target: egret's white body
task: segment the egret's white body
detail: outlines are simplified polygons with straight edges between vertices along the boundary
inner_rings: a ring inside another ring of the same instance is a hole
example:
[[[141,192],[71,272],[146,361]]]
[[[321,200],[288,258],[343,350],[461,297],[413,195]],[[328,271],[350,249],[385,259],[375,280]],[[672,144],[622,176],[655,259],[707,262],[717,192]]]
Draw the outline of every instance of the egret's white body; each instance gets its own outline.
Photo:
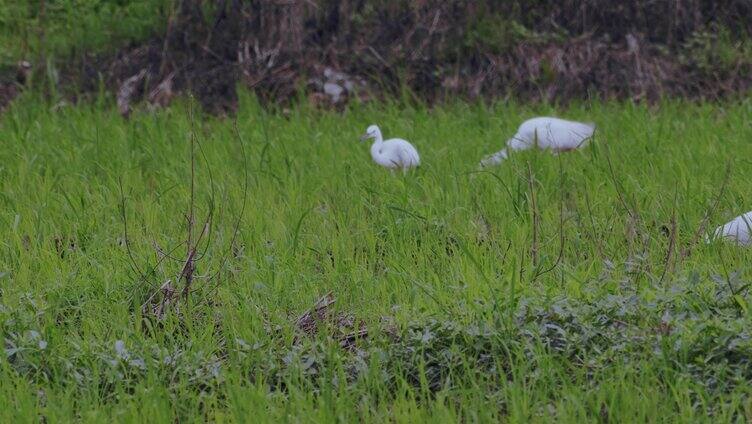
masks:
[[[375,125],[370,125],[365,133],[360,140],[373,139],[374,141],[370,150],[374,162],[389,169],[401,169],[406,172],[409,169],[420,165],[420,160],[418,152],[412,144],[403,139],[395,138],[384,141],[379,127]]]
[[[550,149],[555,153],[573,150],[583,146],[592,138],[596,126],[591,123],[583,123],[550,117],[536,117],[522,123],[514,137],[508,140],[505,148],[482,159],[481,166],[497,165],[507,158],[510,150],[524,150],[536,147],[543,149]]]
[[[714,233],[713,238],[716,239],[720,238],[724,240],[734,242],[739,245],[744,246],[748,246],[752,245],[752,211],[750,211],[733,219],[724,225],[717,228]]]

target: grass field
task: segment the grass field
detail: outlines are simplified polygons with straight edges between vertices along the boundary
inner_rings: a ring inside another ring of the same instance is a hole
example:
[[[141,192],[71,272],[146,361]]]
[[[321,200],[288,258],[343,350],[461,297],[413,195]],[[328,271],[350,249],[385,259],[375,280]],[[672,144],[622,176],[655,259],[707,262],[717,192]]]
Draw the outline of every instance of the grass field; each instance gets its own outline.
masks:
[[[667,101],[654,107],[619,102],[569,107],[453,104],[434,108],[395,105],[354,106],[341,114],[295,107],[288,113],[265,113],[250,96],[242,96],[237,118],[238,140],[231,120],[192,114],[188,101],[156,113],[141,111],[126,122],[108,102],[57,108],[30,95],[17,101],[0,119],[0,316],[5,350],[0,367],[0,421],[280,422],[435,421],[587,422],[743,421],[752,419],[752,341],[750,337],[750,252],[731,245],[694,243],[706,213],[711,229],[752,208],[748,198],[752,151],[752,103],[700,104]],[[479,173],[476,166],[482,155],[498,150],[523,119],[540,114],[597,122],[596,141],[585,150],[559,156],[538,152],[521,152],[499,167]],[[192,294],[158,320],[140,308],[157,287],[178,274],[183,263],[168,258],[154,268],[160,250],[183,259],[191,188],[190,135],[196,135],[195,204],[198,223],[213,209],[212,230],[195,275]],[[379,123],[385,135],[409,138],[421,153],[423,164],[415,173],[394,176],[371,162],[367,146],[356,141],[368,124]],[[297,330],[296,320],[329,291],[336,300],[317,333]],[[365,328],[368,335],[343,348],[340,336]]]

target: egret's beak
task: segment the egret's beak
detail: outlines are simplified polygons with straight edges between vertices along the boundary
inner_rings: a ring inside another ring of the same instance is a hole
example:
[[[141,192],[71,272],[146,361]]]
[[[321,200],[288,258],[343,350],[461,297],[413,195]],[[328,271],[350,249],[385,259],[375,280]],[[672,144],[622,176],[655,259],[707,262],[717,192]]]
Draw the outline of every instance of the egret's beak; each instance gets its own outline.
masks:
[[[365,134],[360,137],[360,141],[363,142],[369,139],[370,137],[370,135],[369,134]]]

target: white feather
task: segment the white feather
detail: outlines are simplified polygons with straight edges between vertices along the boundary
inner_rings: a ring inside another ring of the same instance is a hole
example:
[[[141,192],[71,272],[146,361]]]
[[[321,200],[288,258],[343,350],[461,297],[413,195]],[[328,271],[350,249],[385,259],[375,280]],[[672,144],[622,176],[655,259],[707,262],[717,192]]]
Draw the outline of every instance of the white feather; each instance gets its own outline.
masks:
[[[375,125],[370,125],[362,139],[375,139],[370,150],[374,162],[389,169],[402,169],[403,171],[420,165],[420,157],[415,147],[406,140],[397,138],[386,140],[384,141],[379,127]]]
[[[733,219],[724,225],[717,228],[714,233],[712,239],[721,239],[732,242],[742,246],[748,246],[752,245],[752,211],[750,211]]]
[[[506,148],[486,157],[481,160],[481,166],[487,166],[499,164],[508,157],[509,152],[529,149],[535,147],[542,149],[549,149],[555,153],[573,150],[585,146],[594,134],[595,125],[591,123],[584,123],[549,117],[536,117],[522,123],[514,136],[507,141]]]

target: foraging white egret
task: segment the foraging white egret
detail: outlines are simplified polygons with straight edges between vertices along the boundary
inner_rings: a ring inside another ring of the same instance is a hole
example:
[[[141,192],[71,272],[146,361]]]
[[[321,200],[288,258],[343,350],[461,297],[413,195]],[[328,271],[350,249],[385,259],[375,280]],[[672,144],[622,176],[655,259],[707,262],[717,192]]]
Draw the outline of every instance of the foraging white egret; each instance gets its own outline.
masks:
[[[506,142],[507,147],[482,159],[480,165],[484,166],[497,165],[507,158],[510,150],[524,150],[534,147],[542,149],[550,149],[555,153],[573,150],[583,146],[592,138],[595,128],[595,124],[589,123],[583,123],[550,117],[536,117],[522,123],[514,137]]]
[[[722,238],[723,240],[730,241],[742,246],[748,246],[752,245],[752,211],[750,211],[733,219],[724,225],[717,228],[713,235],[713,239]]]
[[[384,141],[381,132],[377,125],[370,125],[367,129],[365,134],[361,138],[361,142],[370,139],[375,139],[370,150],[373,160],[378,164],[392,170],[399,168],[406,172],[410,168],[420,166],[420,159],[418,153],[414,146],[406,140],[395,138]]]

